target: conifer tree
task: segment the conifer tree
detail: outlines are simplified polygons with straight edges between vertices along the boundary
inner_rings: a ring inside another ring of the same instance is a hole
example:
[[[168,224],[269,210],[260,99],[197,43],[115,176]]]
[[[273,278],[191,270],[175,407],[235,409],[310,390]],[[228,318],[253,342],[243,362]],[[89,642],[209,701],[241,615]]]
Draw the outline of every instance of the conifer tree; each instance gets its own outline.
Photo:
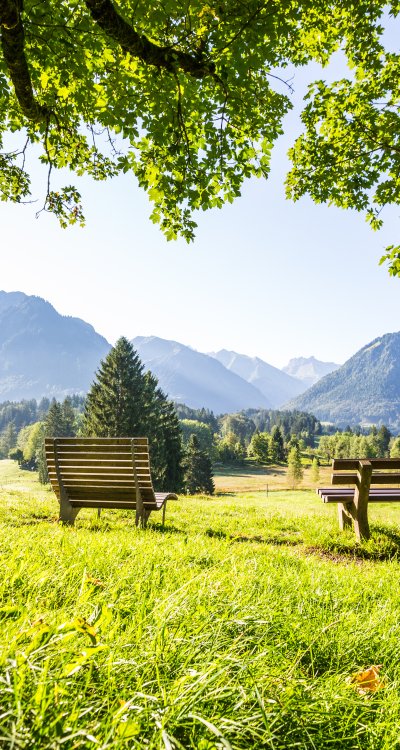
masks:
[[[212,466],[211,461],[206,451],[201,450],[198,439],[196,435],[192,435],[189,440],[183,462],[184,470],[184,478],[186,490],[190,494],[200,493],[213,494],[215,488],[213,479]]]
[[[53,400],[45,420],[45,437],[66,437],[67,425],[66,425],[64,413],[62,405],[57,400]]]
[[[284,444],[284,440],[281,428],[278,426],[274,426],[271,433],[270,453],[271,461],[274,462],[284,462],[286,457],[285,452]]]
[[[62,404],[62,408],[64,423],[64,437],[71,437],[76,434],[75,427],[76,414],[73,407],[71,397],[66,397]]]
[[[83,432],[84,436],[109,437],[133,437],[146,436],[149,441],[153,482],[157,490],[178,491],[182,489],[183,476],[181,463],[182,459],[181,433],[178,420],[173,406],[159,387],[157,380],[151,372],[143,373],[144,368],[137,353],[127,339],[122,337],[102,362],[87,398],[83,420]]]
[[[182,463],[183,459],[182,434],[179,421],[173,403],[167,400],[163,393],[163,399],[161,405],[162,427],[165,449],[165,472],[163,485],[161,489],[166,491],[172,487],[176,493],[183,488],[183,483],[184,477]]]
[[[121,337],[102,362],[96,374],[96,380],[89,391],[86,402],[83,423],[83,434],[87,436],[107,437],[137,436],[143,422],[144,402],[144,387],[143,366],[137,354],[130,343],[125,337]]]

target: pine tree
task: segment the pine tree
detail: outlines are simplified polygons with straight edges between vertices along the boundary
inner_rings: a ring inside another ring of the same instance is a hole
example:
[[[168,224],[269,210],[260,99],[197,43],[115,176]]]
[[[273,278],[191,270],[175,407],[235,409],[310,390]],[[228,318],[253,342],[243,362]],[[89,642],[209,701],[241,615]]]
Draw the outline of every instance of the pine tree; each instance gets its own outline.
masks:
[[[385,425],[382,425],[379,430],[377,436],[379,444],[380,452],[380,456],[383,457],[388,455],[390,440],[392,436],[390,432]]]
[[[185,486],[188,493],[193,494],[198,493],[213,494],[215,488],[213,479],[212,466],[211,461],[206,451],[200,449],[198,439],[196,435],[192,435],[187,446],[185,456],[183,461]]]
[[[45,420],[45,437],[66,437],[67,427],[62,405],[57,401],[53,400]]]
[[[144,413],[144,395],[145,383],[143,373],[143,366],[137,354],[130,343],[126,338],[121,337],[102,362],[96,375],[96,380],[89,391],[86,402],[83,423],[83,434],[87,436],[106,437],[115,437],[138,436],[143,423]]]
[[[301,456],[299,448],[294,447],[290,449],[288,457],[288,470],[287,474],[288,480],[294,488],[302,481],[304,472],[301,461]]]
[[[286,456],[284,446],[284,440],[281,428],[278,426],[274,426],[271,433],[270,456],[272,462],[285,462]]]
[[[164,484],[160,489],[166,491],[172,488],[175,492],[179,492],[183,488],[184,478],[182,463],[183,459],[182,434],[179,421],[173,404],[163,394],[162,409],[162,428],[165,446],[165,460],[166,462],[164,480]]]
[[[75,425],[76,414],[73,407],[71,398],[67,397],[64,401],[62,405],[62,409],[64,422],[64,437],[71,437],[76,434]]]
[[[149,442],[153,483],[157,490],[181,491],[183,481],[181,432],[174,407],[159,387],[157,380],[151,372],[143,373],[144,368],[137,353],[126,338],[120,338],[115,346],[101,364],[87,398],[83,420],[83,432],[84,436],[109,437],[147,437]]]

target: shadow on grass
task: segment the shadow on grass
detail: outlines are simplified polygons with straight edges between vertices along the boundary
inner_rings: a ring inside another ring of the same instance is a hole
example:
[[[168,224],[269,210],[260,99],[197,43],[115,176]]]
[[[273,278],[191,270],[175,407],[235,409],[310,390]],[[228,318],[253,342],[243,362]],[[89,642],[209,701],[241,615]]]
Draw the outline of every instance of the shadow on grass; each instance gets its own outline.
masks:
[[[388,527],[374,525],[371,538],[367,541],[362,543],[358,543],[354,541],[349,542],[333,541],[321,545],[309,546],[305,548],[305,554],[314,554],[337,563],[344,562],[383,561],[400,559],[400,533],[393,529]]]
[[[163,526],[160,524],[152,525],[154,524],[149,524],[147,528],[152,531],[162,534],[170,534],[183,535],[187,536],[187,532],[172,525],[168,525]]]
[[[32,526],[36,525],[41,522],[55,524],[59,521],[57,516],[46,516],[38,514],[33,514],[28,517],[27,516],[19,518],[10,518],[6,519],[7,525],[14,527],[28,526]]]
[[[262,544],[267,544],[277,546],[296,546],[302,544],[302,540],[276,536],[272,537],[263,537],[260,535],[246,535],[241,533],[233,534],[228,534],[221,530],[207,529],[205,533],[208,537],[228,540],[232,543],[242,542],[248,542]]]

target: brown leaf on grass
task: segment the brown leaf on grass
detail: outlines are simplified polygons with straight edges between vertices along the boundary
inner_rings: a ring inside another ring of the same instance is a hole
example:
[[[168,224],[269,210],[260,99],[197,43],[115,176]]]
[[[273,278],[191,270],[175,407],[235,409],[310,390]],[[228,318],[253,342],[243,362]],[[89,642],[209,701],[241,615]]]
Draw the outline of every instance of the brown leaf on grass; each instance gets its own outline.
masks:
[[[386,686],[386,682],[385,678],[380,677],[380,670],[383,665],[372,665],[371,667],[353,674],[348,682],[356,689],[359,694],[363,695],[380,690]]]
[[[105,583],[103,583],[100,579],[87,575],[85,581],[87,583],[89,583],[96,587],[103,588],[105,587]]]

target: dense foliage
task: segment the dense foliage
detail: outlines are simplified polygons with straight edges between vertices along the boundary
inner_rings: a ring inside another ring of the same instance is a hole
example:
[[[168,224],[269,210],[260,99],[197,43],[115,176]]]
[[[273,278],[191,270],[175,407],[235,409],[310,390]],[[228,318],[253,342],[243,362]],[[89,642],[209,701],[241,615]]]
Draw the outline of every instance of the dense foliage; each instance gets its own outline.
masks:
[[[4,431],[7,426],[12,423],[16,431],[19,431],[21,428],[40,420],[45,417],[50,406],[50,400],[44,397],[39,403],[35,399],[25,400],[17,402],[6,401],[0,404],[0,433]]]
[[[325,65],[339,47],[353,68],[353,77],[328,86],[319,80],[311,87],[303,114],[304,132],[292,150],[293,167],[287,191],[295,198],[307,192],[317,201],[327,201],[366,211],[371,224],[379,227],[381,206],[400,201],[398,174],[398,56],[384,52],[381,20],[386,6],[392,15],[399,13],[399,0],[358,0],[294,0],[269,2],[226,0],[204,4],[203,0],[157,2],[97,0],[0,1],[2,52],[0,63],[0,136],[12,131],[16,145],[1,152],[1,198],[20,202],[31,194],[26,148],[35,143],[42,145],[41,159],[50,171],[66,167],[77,174],[87,173],[99,180],[131,170],[154,204],[152,220],[160,224],[168,239],[180,234],[190,241],[194,229],[193,210],[217,207],[239,196],[245,178],[269,175],[271,147],[282,131],[282,120],[291,107],[289,80],[295,67],[316,61]],[[63,224],[83,221],[81,198],[74,184],[54,190],[49,182],[44,208],[55,213]],[[392,272],[398,271],[395,257]]]
[[[271,432],[274,427],[279,427],[283,434],[285,440],[288,440],[293,434],[303,439],[306,445],[313,446],[315,441],[315,437],[321,434],[322,430],[320,422],[313,414],[296,410],[281,411],[277,410],[260,410],[248,409],[242,413],[252,420],[257,430],[261,432]]]
[[[389,455],[389,448],[391,433],[384,425],[378,431],[374,426],[367,435],[354,432],[349,429],[343,432],[337,432],[331,435],[322,435],[319,442],[318,451],[319,455],[328,462],[334,458],[347,458],[358,457],[371,458],[384,457]]]

